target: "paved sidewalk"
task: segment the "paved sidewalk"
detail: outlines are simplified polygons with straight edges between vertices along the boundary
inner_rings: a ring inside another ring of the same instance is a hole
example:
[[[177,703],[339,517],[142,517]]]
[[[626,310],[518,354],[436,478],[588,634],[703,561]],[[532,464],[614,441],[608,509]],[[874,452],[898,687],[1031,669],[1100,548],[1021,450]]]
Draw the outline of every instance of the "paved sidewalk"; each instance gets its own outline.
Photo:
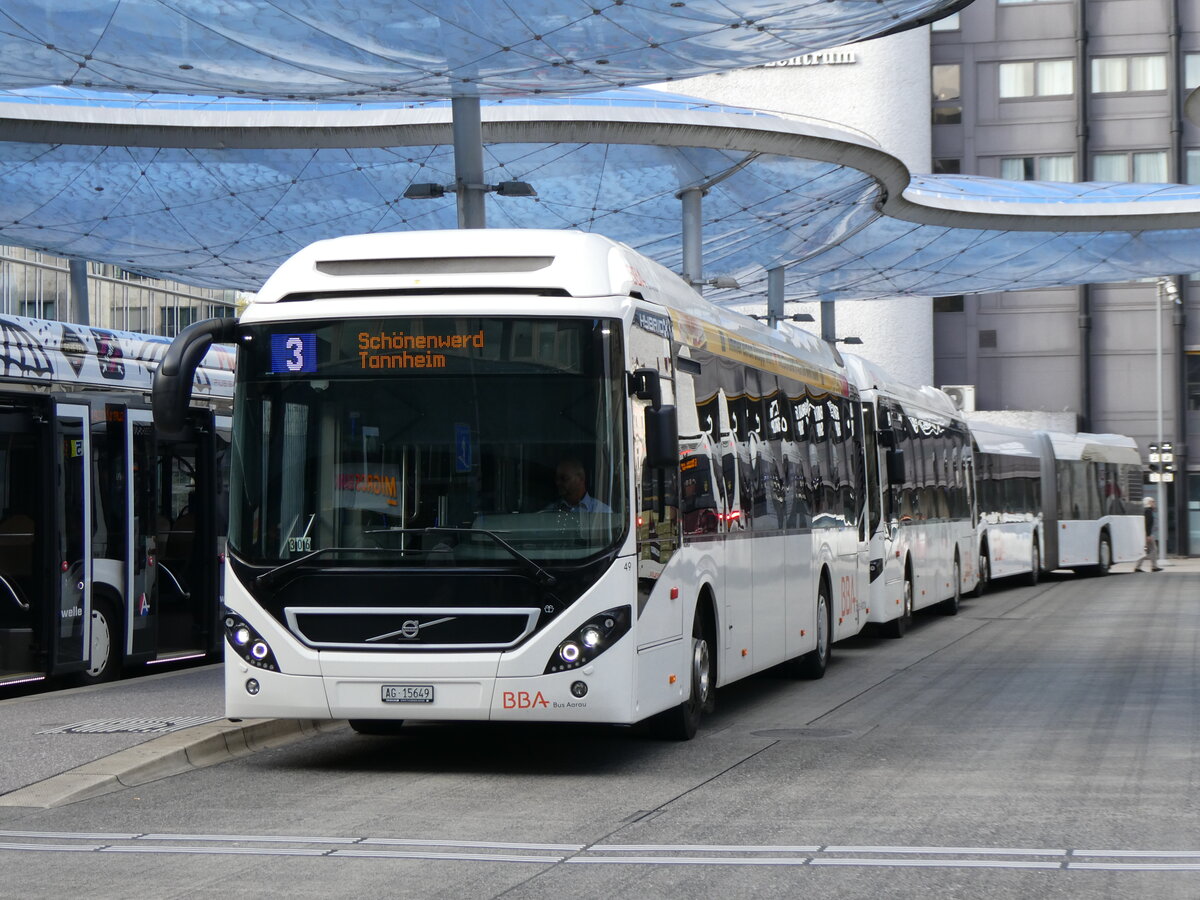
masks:
[[[6,749],[0,770],[0,806],[52,807],[143,783],[285,743],[322,730],[344,727],[346,723],[264,719],[230,720],[223,717],[223,669],[219,664],[87,687],[49,692],[0,701],[0,741]]]

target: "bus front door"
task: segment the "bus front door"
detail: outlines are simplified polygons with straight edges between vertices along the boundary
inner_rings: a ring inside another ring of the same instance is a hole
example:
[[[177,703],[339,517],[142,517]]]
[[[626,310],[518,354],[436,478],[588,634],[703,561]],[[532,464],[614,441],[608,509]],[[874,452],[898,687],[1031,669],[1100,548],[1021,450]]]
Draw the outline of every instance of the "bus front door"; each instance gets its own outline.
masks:
[[[53,593],[57,578],[52,582],[45,552],[47,533],[48,500],[52,495],[46,486],[52,483],[52,472],[46,445],[48,434],[44,415],[37,417],[28,406],[0,409],[0,686],[39,679],[45,676],[47,665],[45,647],[48,618],[46,598]]]
[[[91,452],[89,407],[83,405],[60,403],[55,406],[55,429],[56,451],[53,455],[57,488],[48,492],[48,502],[54,509],[47,521],[56,522],[50,555],[57,568],[52,601],[49,605],[46,646],[50,656],[48,670],[54,674],[82,670],[90,659],[92,622],[91,586],[92,581],[91,480],[88,475]]]
[[[156,563],[159,606],[159,660],[180,659],[203,655],[210,651],[218,613],[214,592],[217,553],[210,523],[214,489],[206,440],[210,436],[197,429],[193,440],[158,441],[156,448],[157,476],[155,485]]]
[[[165,634],[164,619],[167,612],[160,603],[156,546],[158,523],[156,508],[156,486],[157,472],[152,415],[149,411],[130,408],[125,412],[125,444],[129,449],[124,459],[126,494],[124,500],[130,539],[125,545],[123,594],[126,599],[125,619],[132,625],[127,631],[125,652],[129,658],[153,660],[159,657]]]

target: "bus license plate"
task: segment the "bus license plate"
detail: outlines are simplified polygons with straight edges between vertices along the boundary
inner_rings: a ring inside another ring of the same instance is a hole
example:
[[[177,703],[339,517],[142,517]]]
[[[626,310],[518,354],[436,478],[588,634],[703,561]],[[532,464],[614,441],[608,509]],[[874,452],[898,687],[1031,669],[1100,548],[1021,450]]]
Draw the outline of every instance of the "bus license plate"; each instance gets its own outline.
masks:
[[[381,685],[381,700],[386,703],[432,703],[434,699],[434,687],[430,685]]]

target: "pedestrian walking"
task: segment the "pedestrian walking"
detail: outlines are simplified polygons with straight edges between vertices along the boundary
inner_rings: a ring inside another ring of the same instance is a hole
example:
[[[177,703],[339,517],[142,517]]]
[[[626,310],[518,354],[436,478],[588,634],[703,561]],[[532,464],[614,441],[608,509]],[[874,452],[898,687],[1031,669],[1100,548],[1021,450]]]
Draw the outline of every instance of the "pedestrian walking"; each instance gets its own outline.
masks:
[[[1153,497],[1145,497],[1143,501],[1146,537],[1144,555],[1137,563],[1133,571],[1138,572],[1143,571],[1142,566],[1143,562],[1149,562],[1150,571],[1155,572],[1162,570],[1158,563],[1158,546],[1155,534],[1155,511],[1156,505]]]

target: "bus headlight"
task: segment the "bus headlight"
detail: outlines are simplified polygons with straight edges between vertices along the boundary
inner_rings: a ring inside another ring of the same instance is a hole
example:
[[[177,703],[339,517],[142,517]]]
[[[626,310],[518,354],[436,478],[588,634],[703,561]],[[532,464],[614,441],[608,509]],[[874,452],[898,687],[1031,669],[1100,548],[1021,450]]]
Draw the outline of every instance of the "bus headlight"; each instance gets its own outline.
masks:
[[[544,669],[545,674],[577,669],[589,663],[619,640],[631,628],[632,614],[631,606],[624,606],[607,610],[591,618],[559,644]]]
[[[259,635],[239,615],[227,610],[223,618],[225,636],[230,648],[245,662],[257,668],[273,671],[279,671],[278,665],[268,643]]]

